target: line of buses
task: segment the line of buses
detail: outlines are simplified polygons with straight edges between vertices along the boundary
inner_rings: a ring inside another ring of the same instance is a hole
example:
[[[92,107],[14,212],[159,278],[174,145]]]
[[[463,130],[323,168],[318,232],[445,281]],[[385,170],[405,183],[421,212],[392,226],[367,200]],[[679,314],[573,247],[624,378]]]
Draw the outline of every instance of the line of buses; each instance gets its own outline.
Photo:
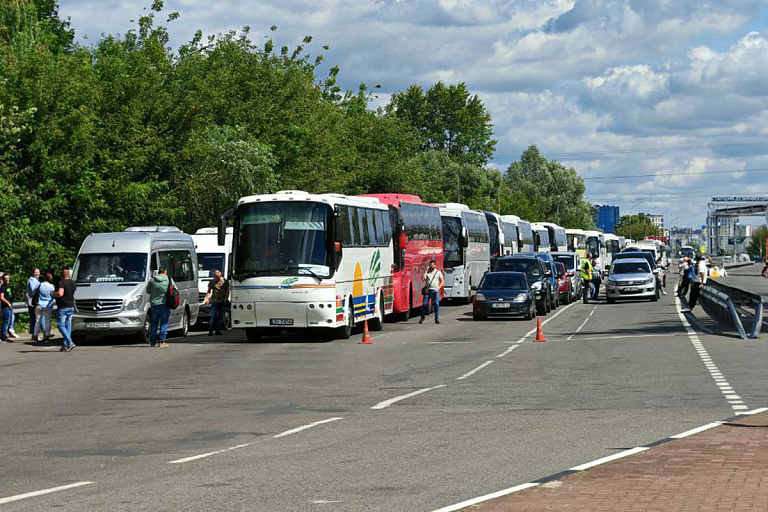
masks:
[[[597,257],[604,269],[608,269],[612,254],[621,251],[626,243],[622,238],[595,231],[570,230],[547,222],[531,223],[516,216],[473,210],[461,203],[425,204],[418,196],[399,194],[373,194],[354,197],[335,194],[311,194],[301,191],[284,191],[273,194],[244,197],[221,217],[218,228],[218,244],[230,245],[231,313],[232,328],[244,329],[250,341],[283,329],[302,328],[334,331],[339,338],[349,338],[355,325],[367,320],[371,330],[381,330],[385,316],[392,315],[407,320],[413,309],[422,306],[423,273],[433,258],[445,277],[444,298],[469,302],[484,273],[490,270],[499,257],[524,252],[574,251],[584,258],[588,252]],[[233,226],[227,239],[227,223],[230,218]]]

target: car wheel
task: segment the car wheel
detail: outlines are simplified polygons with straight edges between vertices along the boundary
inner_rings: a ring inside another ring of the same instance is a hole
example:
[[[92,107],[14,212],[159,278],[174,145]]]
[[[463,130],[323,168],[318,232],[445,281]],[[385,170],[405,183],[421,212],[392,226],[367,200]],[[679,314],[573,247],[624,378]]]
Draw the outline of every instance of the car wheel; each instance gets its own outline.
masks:
[[[262,335],[260,330],[256,328],[246,328],[245,331],[246,337],[248,341],[253,342],[257,342],[261,340]]]
[[[657,302],[659,298],[658,295],[653,295],[650,300],[652,302]]]
[[[484,316],[477,313],[473,312],[473,320],[478,321],[482,321],[486,320],[487,317]]]
[[[609,304],[613,304],[617,301],[613,298],[606,298],[607,303]]]
[[[526,312],[525,317],[524,315],[525,320],[531,320],[533,317],[532,307],[529,307],[527,311]]]
[[[551,311],[552,309],[552,302],[551,293],[548,293],[548,294],[545,301],[546,303],[545,305],[547,313]]]
[[[190,314],[186,309],[182,316],[182,325],[178,332],[180,337],[188,337],[189,333],[190,319]]]
[[[384,303],[383,295],[380,291],[378,303],[378,307],[375,307],[376,315],[369,323],[369,327],[370,331],[380,331],[383,329]]]
[[[545,297],[544,299],[541,303],[537,304],[537,311],[538,315],[542,316],[546,316],[547,312],[547,301]]]

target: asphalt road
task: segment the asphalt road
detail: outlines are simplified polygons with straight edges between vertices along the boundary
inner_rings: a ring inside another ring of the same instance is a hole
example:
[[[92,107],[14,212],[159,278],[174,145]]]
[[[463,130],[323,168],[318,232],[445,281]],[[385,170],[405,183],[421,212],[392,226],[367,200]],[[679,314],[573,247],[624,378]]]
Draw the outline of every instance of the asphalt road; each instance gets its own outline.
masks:
[[[251,344],[238,332],[212,338],[196,334],[165,349],[106,342],[77,348],[71,353],[23,344],[0,345],[0,508],[7,510],[71,510],[428,511],[535,479],[732,415],[736,407],[757,408],[768,404],[764,375],[768,346],[760,341],[698,335],[708,353],[705,358],[684,326],[671,293],[658,302],[572,304],[545,316],[547,343],[532,343],[535,322],[517,320],[471,321],[470,306],[443,307],[443,324],[388,323],[372,345],[359,345],[360,334],[348,341],[310,342],[301,335]],[[81,486],[8,502],[9,498],[77,483]],[[740,401],[728,398],[712,369],[712,361]]]

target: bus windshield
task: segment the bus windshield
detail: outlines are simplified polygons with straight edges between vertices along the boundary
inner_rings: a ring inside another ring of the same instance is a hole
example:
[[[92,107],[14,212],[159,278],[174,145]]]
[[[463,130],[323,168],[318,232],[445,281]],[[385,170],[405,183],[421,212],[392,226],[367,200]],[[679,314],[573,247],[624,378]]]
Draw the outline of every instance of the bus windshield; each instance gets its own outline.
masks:
[[[311,275],[317,277],[328,278],[331,274],[331,253],[328,246],[328,224],[332,213],[330,206],[322,203],[304,202],[280,202],[249,203],[239,207],[237,211],[235,234],[233,244],[235,256],[234,274],[237,279],[262,275]]]
[[[74,267],[73,278],[77,283],[142,282],[146,280],[147,254],[143,253],[93,253],[79,255]]]
[[[588,236],[587,239],[587,252],[591,253],[592,257],[596,258],[600,256],[600,242],[597,236]]]
[[[442,226],[444,246],[444,268],[451,268],[463,265],[463,252],[460,246],[459,241],[461,234],[461,219],[457,217],[442,217]]]
[[[197,253],[198,261],[198,275],[200,279],[213,279],[215,270],[220,270],[224,275],[225,254],[221,253]]]

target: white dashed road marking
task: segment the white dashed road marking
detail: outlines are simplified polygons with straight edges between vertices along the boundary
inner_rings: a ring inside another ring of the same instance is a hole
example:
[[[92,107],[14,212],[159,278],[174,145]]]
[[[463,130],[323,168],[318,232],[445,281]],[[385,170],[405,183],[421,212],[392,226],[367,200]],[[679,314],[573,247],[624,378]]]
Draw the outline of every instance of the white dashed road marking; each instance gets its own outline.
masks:
[[[288,435],[294,434],[313,427],[324,424],[341,420],[344,418],[342,417],[335,417],[319,421],[305,425],[289,430],[283,432],[272,437],[279,438],[284,437]]]
[[[578,327],[576,331],[567,338],[566,341],[569,341],[573,339],[573,337],[581,331],[591,317],[595,312],[597,308],[597,306],[595,306],[588,316],[585,319],[582,324]]]
[[[493,363],[493,360],[490,360],[483,363],[474,369],[467,373],[457,378],[456,380],[463,380],[473,375],[492,363]],[[510,347],[513,348],[515,347]]]
[[[684,314],[680,311],[681,305],[679,298],[677,296],[675,299],[679,317],[687,332],[691,343],[721,392],[728,403],[735,412],[740,412],[744,411],[748,408],[742,399],[733,389],[724,377],[717,366],[713,361],[700,339],[687,320]]]
[[[9,503],[21,500],[44,495],[92,484],[95,482],[84,481],[57,487],[41,490],[4,498],[0,498],[0,505]]]
[[[446,385],[439,385],[437,386],[420,389],[414,392],[404,395],[399,396],[388,400],[383,401],[371,407],[371,409],[378,410],[386,408],[394,404],[395,403],[417,395],[441,388],[446,387]]]

